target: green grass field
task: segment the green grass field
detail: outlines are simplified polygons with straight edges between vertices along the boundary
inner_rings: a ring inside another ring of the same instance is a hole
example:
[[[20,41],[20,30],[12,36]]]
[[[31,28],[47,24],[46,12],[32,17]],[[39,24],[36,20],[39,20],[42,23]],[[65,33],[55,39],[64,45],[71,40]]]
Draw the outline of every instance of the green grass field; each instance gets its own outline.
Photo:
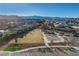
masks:
[[[3,50],[5,51],[16,51],[21,50],[21,48],[15,47],[8,47]]]

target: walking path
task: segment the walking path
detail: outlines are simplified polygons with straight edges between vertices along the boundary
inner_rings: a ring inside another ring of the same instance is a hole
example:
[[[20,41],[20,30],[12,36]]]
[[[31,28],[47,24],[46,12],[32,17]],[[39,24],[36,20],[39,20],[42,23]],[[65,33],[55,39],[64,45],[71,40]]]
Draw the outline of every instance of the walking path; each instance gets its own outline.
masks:
[[[43,48],[47,48],[47,46],[39,46],[35,47],[28,48],[21,50],[12,52],[8,51],[0,51],[0,53],[14,53],[27,51],[34,49]],[[59,47],[63,48],[66,47],[70,47],[70,46],[50,46],[50,48],[54,48]],[[72,47],[74,46],[71,46],[71,48]]]

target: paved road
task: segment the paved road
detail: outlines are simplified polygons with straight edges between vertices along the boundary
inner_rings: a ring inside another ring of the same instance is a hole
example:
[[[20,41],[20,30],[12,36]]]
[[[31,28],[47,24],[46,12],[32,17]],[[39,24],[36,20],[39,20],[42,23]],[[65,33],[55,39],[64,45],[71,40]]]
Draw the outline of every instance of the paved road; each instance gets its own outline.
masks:
[[[19,52],[28,51],[34,49],[43,48],[47,48],[47,46],[39,46],[35,47],[27,48],[25,49],[13,52],[5,51],[0,51],[0,53],[14,53]],[[70,46],[55,46],[50,46],[50,48],[65,48],[69,47],[70,49]],[[73,46],[71,46],[71,47],[75,47]]]
[[[44,33],[43,31],[42,36],[43,34],[44,43],[47,47],[51,49],[49,44],[50,42],[47,38],[45,34]]]
[[[56,49],[49,53],[48,51],[48,54],[46,54],[42,52],[39,52],[39,51],[35,53],[35,52],[32,52],[32,55],[33,55],[33,53],[36,55],[37,54],[39,55],[39,53],[42,54],[43,53],[43,56],[44,54],[46,55],[50,55],[50,54],[52,55],[52,54],[57,56],[59,56],[59,55],[69,55],[66,53],[67,51],[65,53],[64,48],[70,48],[70,46],[50,46],[52,49]],[[38,46],[38,47],[31,47],[31,48],[24,49],[19,51],[15,51],[15,52],[8,52],[6,51],[5,53],[4,51],[0,51],[0,55],[22,55],[22,54],[25,54],[26,55],[27,54],[27,55],[31,55],[31,52],[28,51],[34,50],[34,49],[39,49],[39,48],[47,48],[47,46]],[[68,53],[71,53],[71,52],[68,52]],[[73,53],[73,55],[76,55]],[[53,53],[51,54],[51,53]],[[70,55],[72,55],[70,54]],[[72,47],[73,47],[73,46]],[[2,53],[1,53],[2,52]],[[27,52],[28,52],[28,53]],[[29,54],[28,53],[29,53]]]

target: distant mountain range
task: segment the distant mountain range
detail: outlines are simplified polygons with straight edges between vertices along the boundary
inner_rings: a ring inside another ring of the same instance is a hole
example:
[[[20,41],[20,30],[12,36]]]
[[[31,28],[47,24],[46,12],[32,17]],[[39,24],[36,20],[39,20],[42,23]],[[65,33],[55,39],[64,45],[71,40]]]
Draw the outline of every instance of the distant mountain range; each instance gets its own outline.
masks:
[[[22,16],[10,15],[0,15],[0,20],[1,20],[5,19],[3,20],[8,19],[8,20],[11,19],[9,20],[18,19],[26,19],[24,20],[31,19],[53,19],[51,17],[47,17],[37,16]]]
[[[39,20],[43,19],[54,20],[79,20],[79,18],[66,18],[62,17],[64,18],[58,17],[49,17],[37,16],[23,16],[11,15],[0,15],[0,20],[4,20],[2,19],[7,20],[5,19],[10,20],[23,20],[24,19],[25,20],[32,19],[36,20],[34,19],[38,20],[39,18]]]
[[[8,20],[11,19],[9,20],[18,19],[22,19],[18,16],[14,15],[0,15],[0,20],[1,20],[5,19],[3,20],[8,19]]]
[[[47,19],[51,20],[52,18],[53,17],[48,17],[36,16],[22,16],[22,19],[37,19],[35,20],[42,19]]]

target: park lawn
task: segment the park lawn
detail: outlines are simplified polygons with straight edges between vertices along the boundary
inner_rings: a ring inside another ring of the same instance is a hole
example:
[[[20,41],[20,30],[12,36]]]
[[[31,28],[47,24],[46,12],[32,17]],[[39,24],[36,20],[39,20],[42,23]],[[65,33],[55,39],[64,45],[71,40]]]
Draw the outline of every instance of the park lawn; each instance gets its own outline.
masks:
[[[3,50],[5,51],[16,51],[21,50],[21,48],[15,47],[8,47]]]

